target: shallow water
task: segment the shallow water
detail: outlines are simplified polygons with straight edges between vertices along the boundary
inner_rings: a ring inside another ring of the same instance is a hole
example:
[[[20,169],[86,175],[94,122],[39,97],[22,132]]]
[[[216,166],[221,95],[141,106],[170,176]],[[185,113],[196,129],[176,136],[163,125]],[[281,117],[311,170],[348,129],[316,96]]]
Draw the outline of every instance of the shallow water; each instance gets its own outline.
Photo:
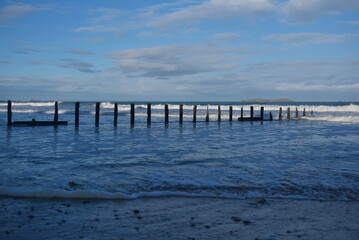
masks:
[[[264,104],[266,120],[270,110],[277,119],[279,106],[283,107],[283,118],[286,118],[286,107],[291,106],[293,118],[295,107],[307,109],[307,114],[314,109],[314,116],[302,117],[288,121],[240,122],[235,120],[239,116],[241,104],[237,103],[228,103],[222,107],[222,123],[217,122],[217,103],[210,103],[210,123],[204,122],[208,103],[201,103],[198,107],[197,123],[192,123],[192,105],[189,103],[184,105],[185,113],[183,124],[178,123],[178,104],[170,104],[170,124],[164,124],[163,103],[152,104],[152,125],[146,125],[146,103],[136,103],[136,124],[132,127],[129,122],[129,103],[119,103],[119,121],[117,128],[113,126],[113,103],[102,103],[101,108],[100,124],[97,128],[94,124],[94,103],[81,103],[80,112],[80,125],[77,129],[74,125],[74,103],[60,103],[60,120],[70,121],[68,126],[50,127],[6,127],[6,102],[0,104],[0,166],[0,196],[128,199],[146,196],[163,196],[172,195],[240,198],[263,197],[358,200],[359,194],[359,105],[354,103],[302,103]],[[13,103],[13,120],[52,120],[53,102]],[[228,104],[234,105],[234,121],[228,122]],[[245,117],[249,114],[249,105],[245,104]],[[255,109],[258,113],[261,104],[255,104]]]

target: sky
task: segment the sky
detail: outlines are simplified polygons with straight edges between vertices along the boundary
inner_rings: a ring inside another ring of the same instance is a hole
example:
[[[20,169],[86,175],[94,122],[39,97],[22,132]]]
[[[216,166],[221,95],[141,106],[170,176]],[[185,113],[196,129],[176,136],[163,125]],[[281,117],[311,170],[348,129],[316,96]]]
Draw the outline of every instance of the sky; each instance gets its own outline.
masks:
[[[0,0],[0,100],[13,100],[106,101],[238,101],[257,98],[268,99],[288,98],[297,101],[359,101],[359,0],[180,0],[176,1],[148,0],[114,1],[74,0],[30,0],[26,1]]]

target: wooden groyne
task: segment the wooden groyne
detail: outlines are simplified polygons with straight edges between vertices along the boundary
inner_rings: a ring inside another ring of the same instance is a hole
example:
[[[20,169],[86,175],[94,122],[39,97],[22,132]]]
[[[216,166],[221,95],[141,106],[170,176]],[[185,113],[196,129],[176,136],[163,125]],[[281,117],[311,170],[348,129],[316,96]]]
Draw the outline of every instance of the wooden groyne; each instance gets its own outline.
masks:
[[[7,108],[8,118],[7,126],[49,126],[66,125],[69,123],[66,121],[59,121],[58,106],[58,102],[55,102],[54,107],[55,108],[53,121],[36,121],[34,118],[30,121],[12,121],[12,103],[9,99]],[[264,118],[264,107],[260,107],[260,116],[255,116],[254,111],[254,107],[250,106],[250,117],[244,117],[244,110],[242,106],[241,108],[240,117],[238,117],[238,121],[252,121],[250,122],[259,121],[273,121],[273,117],[272,112],[269,112],[269,118],[267,119]],[[75,117],[74,122],[76,127],[80,126],[80,102],[75,102]],[[100,122],[100,102],[96,102],[95,106],[95,126],[99,126]],[[130,106],[130,121],[131,125],[135,125],[135,105],[133,102]],[[164,104],[164,123],[167,124],[169,123],[169,108],[168,104]],[[113,124],[117,127],[118,119],[118,103],[114,103],[114,115]],[[147,106],[147,124],[151,124],[151,105],[150,102]],[[183,104],[179,104],[179,123],[183,123]],[[228,117],[228,121],[231,122],[233,121],[233,107],[229,105]],[[197,122],[197,105],[193,105],[193,115],[192,122]],[[217,116],[217,122],[222,122],[221,106],[222,105],[218,105]],[[207,105],[207,108],[205,122],[210,122],[209,113],[209,109]],[[282,107],[280,107],[279,110],[278,120],[281,121],[282,119]],[[287,111],[287,120],[291,120],[290,108],[288,106]],[[297,107],[295,113],[295,119],[299,119],[299,112]],[[304,107],[302,116],[306,116],[306,110]],[[313,115],[313,111],[310,111],[311,115]]]

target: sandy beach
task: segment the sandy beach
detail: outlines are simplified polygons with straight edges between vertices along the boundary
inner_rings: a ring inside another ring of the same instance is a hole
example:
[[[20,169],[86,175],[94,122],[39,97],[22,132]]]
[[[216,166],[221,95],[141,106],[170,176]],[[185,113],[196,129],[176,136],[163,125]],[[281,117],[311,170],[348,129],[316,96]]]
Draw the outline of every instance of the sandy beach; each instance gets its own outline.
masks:
[[[359,239],[358,221],[359,217],[359,201],[319,201],[284,199],[250,199],[246,200],[211,198],[161,197],[159,198],[142,198],[134,200],[82,200],[27,198],[0,198],[0,239],[253,239],[267,240],[282,239]]]

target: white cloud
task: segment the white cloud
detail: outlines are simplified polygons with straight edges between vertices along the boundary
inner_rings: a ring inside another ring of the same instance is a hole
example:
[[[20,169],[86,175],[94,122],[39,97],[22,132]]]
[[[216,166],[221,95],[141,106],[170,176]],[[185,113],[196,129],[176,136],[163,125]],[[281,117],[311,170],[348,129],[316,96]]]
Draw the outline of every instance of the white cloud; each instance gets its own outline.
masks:
[[[340,43],[354,41],[358,41],[359,39],[359,34],[334,34],[312,33],[292,33],[290,34],[274,34],[263,37],[264,42],[265,41],[276,41],[283,42],[290,45],[296,46],[312,44],[333,43]]]
[[[70,50],[70,52],[75,54],[82,55],[91,55],[95,54],[91,51],[82,49],[73,49],[75,50]]]
[[[312,22],[321,16],[325,15],[329,15],[340,14],[345,11],[359,11],[359,0],[290,0],[283,5],[283,13],[286,18],[291,21],[302,23],[308,23]]]
[[[93,70],[93,64],[84,62],[82,62],[72,59],[61,59],[65,62],[63,63],[58,65],[59,67],[66,68],[71,68],[77,70],[81,72],[88,73],[93,73],[97,71]]]
[[[77,28],[73,31],[78,32],[86,32],[84,31],[93,32],[118,32],[121,30],[117,27],[109,26],[105,26],[99,25],[101,26],[82,27]]]
[[[31,5],[20,4],[18,5],[10,6],[0,9],[0,23],[2,23],[10,21],[16,18],[24,16],[28,14],[37,10],[37,9],[31,6]]]

